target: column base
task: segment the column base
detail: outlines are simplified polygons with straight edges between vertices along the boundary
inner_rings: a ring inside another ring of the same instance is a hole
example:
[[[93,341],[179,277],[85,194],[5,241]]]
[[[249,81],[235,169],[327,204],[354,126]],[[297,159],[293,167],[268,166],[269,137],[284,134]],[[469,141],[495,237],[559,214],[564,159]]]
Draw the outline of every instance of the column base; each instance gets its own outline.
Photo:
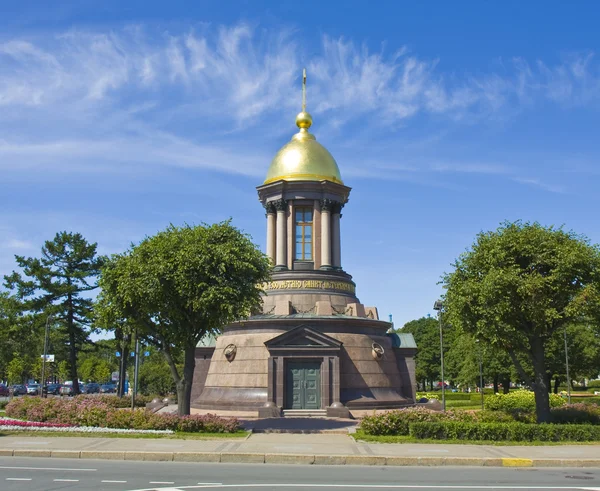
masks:
[[[282,417],[282,410],[272,402],[267,402],[263,407],[258,408],[258,418],[278,418]]]
[[[326,408],[326,416],[330,418],[337,418],[350,419],[350,413],[349,409],[340,402],[334,402],[332,405]]]
[[[332,271],[335,269],[333,266],[329,265],[321,265],[319,269],[319,270]]]
[[[273,271],[279,272],[282,271],[288,271],[288,267],[284,265],[276,265],[275,267],[274,265]]]

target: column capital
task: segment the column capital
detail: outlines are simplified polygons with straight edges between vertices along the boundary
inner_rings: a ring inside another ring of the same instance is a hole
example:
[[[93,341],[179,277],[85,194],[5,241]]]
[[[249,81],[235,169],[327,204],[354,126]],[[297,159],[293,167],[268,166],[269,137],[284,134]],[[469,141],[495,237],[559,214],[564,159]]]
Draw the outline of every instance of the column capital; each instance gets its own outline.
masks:
[[[276,213],[276,209],[275,205],[273,201],[268,202],[264,203],[263,208],[264,206],[267,215],[270,214],[274,214]]]
[[[272,203],[276,211],[287,211],[287,201],[283,199],[280,199],[275,201],[269,202]]]
[[[335,203],[337,203],[333,200],[329,199],[321,199],[320,202],[321,211],[332,211]]]
[[[343,203],[330,199],[322,199],[318,202],[320,202],[321,210],[324,211],[329,211],[332,213],[340,213],[344,205]]]

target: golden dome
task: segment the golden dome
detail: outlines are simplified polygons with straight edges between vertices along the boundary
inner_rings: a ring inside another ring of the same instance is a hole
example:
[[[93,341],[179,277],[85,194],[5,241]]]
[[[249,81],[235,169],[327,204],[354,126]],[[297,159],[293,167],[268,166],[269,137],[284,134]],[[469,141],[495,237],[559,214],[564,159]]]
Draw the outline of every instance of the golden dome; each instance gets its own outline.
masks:
[[[312,124],[312,116],[304,110],[296,116],[296,124],[301,130],[292,137],[291,141],[282,147],[277,153],[271,163],[264,184],[268,184],[279,180],[292,181],[320,181],[325,180],[343,184],[338,166],[335,160],[326,148],[322,146],[308,130]]]

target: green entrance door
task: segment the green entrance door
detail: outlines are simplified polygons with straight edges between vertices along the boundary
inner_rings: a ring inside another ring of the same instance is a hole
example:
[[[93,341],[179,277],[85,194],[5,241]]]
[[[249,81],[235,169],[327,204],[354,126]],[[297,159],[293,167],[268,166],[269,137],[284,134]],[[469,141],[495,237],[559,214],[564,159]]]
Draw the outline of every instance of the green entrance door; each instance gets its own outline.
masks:
[[[320,388],[321,384],[320,373],[320,362],[298,362],[292,361],[287,363],[286,380],[286,408],[291,409],[321,409],[321,399]]]

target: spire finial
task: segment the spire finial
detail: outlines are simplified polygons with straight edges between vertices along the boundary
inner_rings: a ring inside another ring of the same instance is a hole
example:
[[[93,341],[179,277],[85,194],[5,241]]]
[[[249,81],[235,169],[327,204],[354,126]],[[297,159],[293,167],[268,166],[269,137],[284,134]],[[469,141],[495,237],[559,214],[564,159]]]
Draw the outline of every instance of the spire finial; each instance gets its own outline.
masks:
[[[302,92],[302,111],[297,115],[296,120],[297,125],[301,130],[299,134],[304,136],[309,135],[307,131],[312,124],[312,118],[310,114],[306,111],[306,70],[304,67],[303,71]]]
[[[306,112],[306,84],[307,78],[306,74],[306,70],[304,67],[303,72],[303,76],[302,95],[302,112]]]

